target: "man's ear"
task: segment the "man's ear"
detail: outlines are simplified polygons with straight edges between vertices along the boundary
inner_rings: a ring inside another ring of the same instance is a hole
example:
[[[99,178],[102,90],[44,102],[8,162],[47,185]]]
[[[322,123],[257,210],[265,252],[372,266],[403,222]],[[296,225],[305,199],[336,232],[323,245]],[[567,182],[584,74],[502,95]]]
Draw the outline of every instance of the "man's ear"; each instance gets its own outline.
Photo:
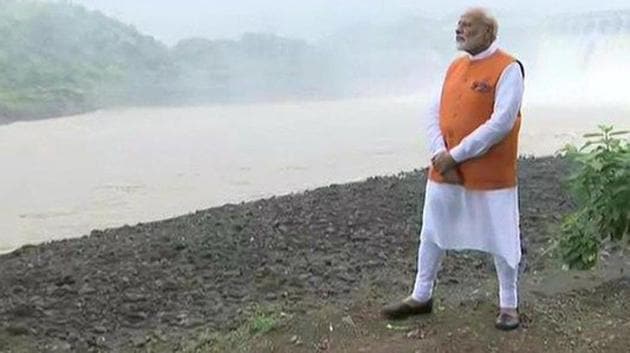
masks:
[[[488,28],[487,26],[485,34],[488,43],[493,41],[492,35],[493,37],[492,30],[489,26]]]

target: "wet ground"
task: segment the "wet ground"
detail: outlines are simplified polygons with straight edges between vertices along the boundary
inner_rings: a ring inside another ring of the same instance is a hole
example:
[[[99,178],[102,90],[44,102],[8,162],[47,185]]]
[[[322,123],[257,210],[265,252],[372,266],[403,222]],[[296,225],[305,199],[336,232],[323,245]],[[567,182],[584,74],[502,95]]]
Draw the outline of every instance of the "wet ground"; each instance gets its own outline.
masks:
[[[324,187],[303,193],[214,208],[163,221],[92,232],[90,236],[22,248],[0,258],[0,352],[111,351],[148,347],[155,336],[168,343],[186,339],[199,330],[225,333],[242,326],[252,306],[274,308],[291,315],[305,315],[329,307],[357,312],[356,304],[362,302],[374,312],[380,304],[407,294],[413,282],[418,242],[419,214],[426,179],[422,170],[389,177],[374,177],[362,182]],[[546,253],[562,215],[572,208],[561,182],[566,175],[565,162],[552,158],[520,160],[521,225],[525,249],[524,283],[530,283],[523,296],[535,302],[567,297],[574,301],[585,300],[603,313],[622,319],[630,314],[627,301],[629,285],[622,272],[607,279],[603,275],[592,273],[583,280],[596,286],[612,286],[616,291],[593,289],[593,296],[573,295],[572,278],[549,282],[559,265]],[[470,302],[478,301],[491,324],[494,298],[492,262],[483,255],[468,252],[446,257],[437,290],[444,295],[445,312],[462,306],[470,311]],[[572,315],[562,307],[566,300],[548,303],[556,315]],[[602,296],[620,294],[622,299],[610,307]],[[455,330],[459,321],[454,315],[454,322],[447,324]],[[367,315],[367,322],[379,321]],[[623,261],[620,271],[628,264]]]

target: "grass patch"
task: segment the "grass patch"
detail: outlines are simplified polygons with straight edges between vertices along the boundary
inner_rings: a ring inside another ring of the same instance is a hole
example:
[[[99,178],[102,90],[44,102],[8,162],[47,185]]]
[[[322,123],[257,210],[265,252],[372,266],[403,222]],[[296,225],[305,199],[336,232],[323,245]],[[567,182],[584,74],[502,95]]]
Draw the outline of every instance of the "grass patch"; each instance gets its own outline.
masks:
[[[274,313],[269,313],[258,311],[254,315],[250,320],[248,324],[249,326],[249,333],[253,335],[265,334],[277,328],[280,324],[280,316]]]
[[[221,353],[225,352],[236,353],[245,353],[263,351],[267,351],[272,342],[266,335],[283,326],[288,316],[276,308],[255,306],[246,311],[244,322],[236,329],[226,332],[201,328],[192,334],[177,340],[165,339],[153,339],[144,347],[137,347],[131,348],[126,352],[141,353]]]

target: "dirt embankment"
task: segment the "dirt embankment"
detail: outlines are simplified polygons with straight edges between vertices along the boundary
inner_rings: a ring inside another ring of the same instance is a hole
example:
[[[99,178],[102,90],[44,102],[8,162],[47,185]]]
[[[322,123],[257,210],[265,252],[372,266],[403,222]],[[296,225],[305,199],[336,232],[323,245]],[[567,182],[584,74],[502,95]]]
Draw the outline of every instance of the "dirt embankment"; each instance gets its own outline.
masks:
[[[153,336],[172,342],[199,330],[226,332],[240,326],[252,305],[277,308],[292,315],[303,315],[326,306],[350,311],[368,291],[374,295],[367,303],[377,309],[381,302],[406,295],[413,281],[425,177],[421,170],[396,176],[371,178],[363,182],[325,187],[303,193],[210,209],[164,221],[93,232],[90,236],[23,248],[0,258],[0,352],[46,351],[114,351],[149,346]],[[571,207],[560,182],[566,173],[565,162],[552,158],[522,160],[520,170],[521,226],[526,250],[527,276],[533,278],[551,268],[548,261],[541,257],[559,220]],[[459,303],[466,303],[493,280],[491,261],[479,254],[463,253],[446,258],[440,276],[439,292],[450,300],[446,313]],[[629,314],[627,303],[615,312]],[[627,293],[628,281],[616,285]],[[492,307],[495,301],[489,300],[483,304]]]

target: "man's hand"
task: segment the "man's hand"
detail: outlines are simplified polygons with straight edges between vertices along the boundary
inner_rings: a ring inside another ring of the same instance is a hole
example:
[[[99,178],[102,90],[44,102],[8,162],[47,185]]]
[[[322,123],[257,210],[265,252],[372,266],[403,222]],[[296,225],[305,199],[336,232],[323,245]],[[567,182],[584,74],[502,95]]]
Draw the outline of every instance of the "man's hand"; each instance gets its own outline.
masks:
[[[438,172],[444,176],[448,172],[455,169],[454,168],[457,164],[450,154],[450,153],[446,151],[442,151],[434,156],[432,159],[432,165]]]
[[[461,177],[457,171],[457,169],[451,169],[444,174],[442,174],[442,175],[444,182],[448,184],[461,185],[463,184],[463,181]]]

